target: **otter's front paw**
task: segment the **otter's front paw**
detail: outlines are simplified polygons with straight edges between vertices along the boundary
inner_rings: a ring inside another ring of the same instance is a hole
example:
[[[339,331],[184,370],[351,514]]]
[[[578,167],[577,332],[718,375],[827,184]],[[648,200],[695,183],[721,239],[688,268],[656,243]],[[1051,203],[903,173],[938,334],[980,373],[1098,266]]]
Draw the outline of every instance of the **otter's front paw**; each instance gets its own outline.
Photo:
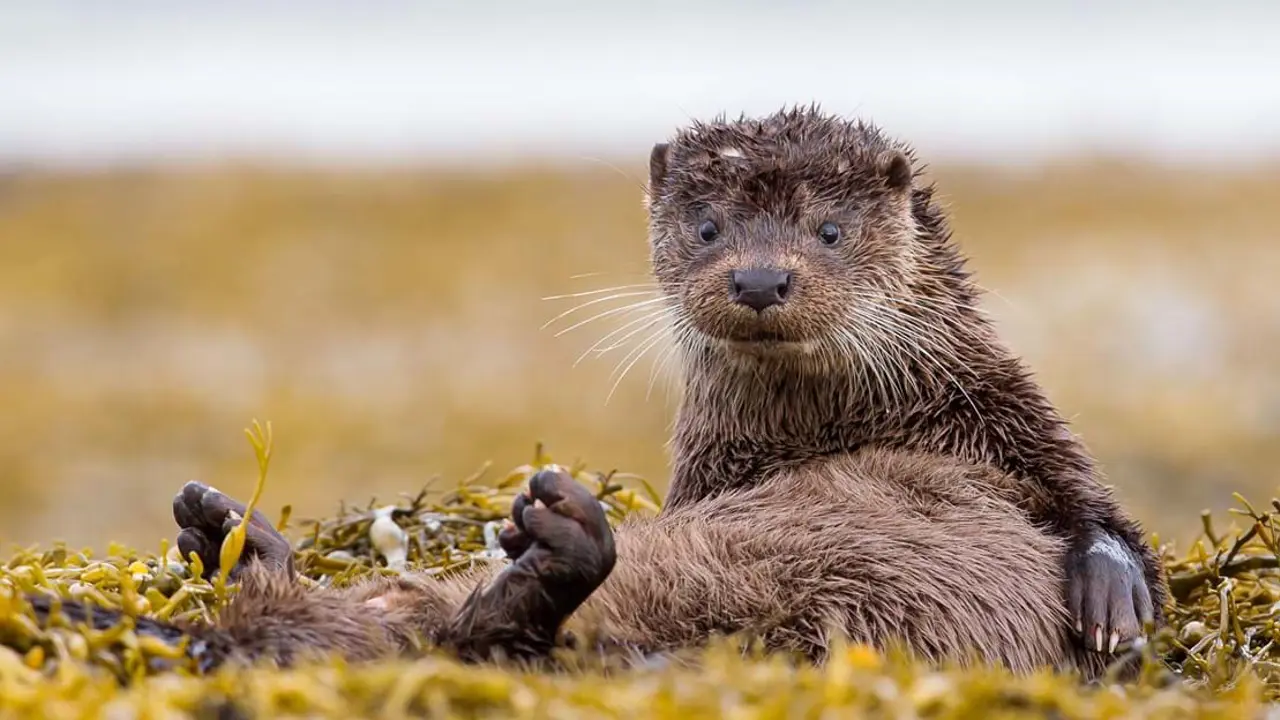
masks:
[[[173,503],[173,515],[180,529],[176,541],[180,552],[187,559],[193,551],[199,556],[203,565],[205,579],[212,578],[219,570],[221,548],[224,539],[240,521],[246,509],[244,505],[217,490],[202,483],[192,481],[187,483],[175,497]],[[252,558],[257,557],[269,568],[294,574],[293,549],[289,541],[280,534],[261,511],[255,510],[246,528],[245,545],[239,564],[230,572],[233,580]]]
[[[528,491],[517,496],[512,508],[511,519],[499,536],[500,544],[517,565],[530,570],[569,605],[564,610],[567,615],[605,579],[612,569],[616,559],[612,531],[600,503],[590,492],[561,469],[542,470],[531,478]]]
[[[499,536],[499,542],[514,561],[486,587],[478,587],[436,638],[442,646],[450,647],[463,659],[480,660],[499,655],[528,658],[545,656],[554,645],[560,626],[610,574],[616,561],[612,531],[597,498],[561,470],[542,470],[531,479],[528,491],[519,495],[513,505],[511,520]]]
[[[1153,605],[1140,560],[1120,539],[1104,530],[1081,540],[1068,556],[1067,574],[1068,607],[1075,629],[1085,647],[1091,650],[1109,654],[1128,647],[1142,636],[1144,624],[1153,621]]]

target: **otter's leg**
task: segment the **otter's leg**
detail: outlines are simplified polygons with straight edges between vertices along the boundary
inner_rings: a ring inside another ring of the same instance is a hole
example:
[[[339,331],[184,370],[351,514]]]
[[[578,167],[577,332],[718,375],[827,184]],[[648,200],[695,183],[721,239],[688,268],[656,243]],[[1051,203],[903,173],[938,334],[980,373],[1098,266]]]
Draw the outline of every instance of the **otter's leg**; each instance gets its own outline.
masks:
[[[337,652],[351,659],[366,659],[419,648],[426,641],[473,661],[494,658],[532,659],[548,654],[562,624],[607,577],[615,564],[614,537],[600,504],[590,492],[561,470],[546,470],[535,475],[513,506],[511,520],[499,537],[512,562],[500,571],[490,565],[445,580],[409,575],[396,580],[379,580],[340,591],[309,591],[294,581],[288,542],[264,522],[250,532],[251,564],[238,572],[242,589],[217,622],[218,655],[270,658],[287,662],[300,653]],[[175,501],[175,515],[184,526],[180,538],[197,529],[208,545],[187,541],[194,552],[211,552],[222,542],[218,534],[234,526],[228,518],[242,516],[242,505],[206,487],[189,485]]]
[[[138,620],[138,631],[174,643],[189,639],[188,650],[206,672],[227,662],[272,661],[286,665],[304,657],[333,653],[355,662],[419,650],[432,641],[470,660],[493,656],[536,657],[550,649],[561,624],[608,574],[614,563],[612,534],[600,505],[587,490],[562,473],[544,472],[532,478],[529,493],[517,499],[511,524],[502,534],[502,543],[515,562],[504,568],[491,562],[444,579],[412,574],[393,578],[379,577],[342,589],[311,589],[296,580],[292,546],[259,511],[251,516],[241,559],[228,575],[238,584],[237,594],[211,625],[170,623],[143,618]],[[245,514],[245,505],[208,486],[192,481],[174,498],[173,513],[179,526],[178,545],[184,554],[197,553],[209,578],[219,571],[219,554],[224,538]],[[46,617],[55,606],[104,628],[119,622],[122,614],[37,595],[32,600],[38,616]]]
[[[206,669],[230,660],[272,660],[286,665],[299,657],[321,653],[335,653],[355,662],[421,649],[423,642],[446,624],[475,585],[494,574],[498,568],[483,564],[445,580],[409,574],[396,578],[376,577],[343,589],[311,589],[296,580],[292,545],[257,511],[248,525],[244,552],[238,565],[229,574],[239,585],[235,598],[222,610],[213,625],[184,628],[196,641],[191,648]],[[174,498],[173,515],[179,526],[177,542],[184,555],[193,552],[201,558],[207,578],[217,572],[222,540],[245,513],[245,505],[207,485],[191,482]]]
[[[350,659],[366,659],[419,647],[424,640],[451,650],[468,661],[500,656],[527,659],[545,655],[554,644],[560,626],[608,575],[615,562],[612,532],[600,504],[592,494],[561,470],[538,472],[514,503],[511,520],[499,537],[513,563],[500,572],[488,566],[445,580],[407,576],[394,581],[378,580],[339,591],[310,591],[295,582],[291,546],[258,512],[250,521],[244,561],[231,572],[242,585],[236,598],[218,618],[215,634],[208,643],[216,657],[273,658],[284,663],[301,653],[337,651]],[[180,527],[179,544],[184,552],[197,552],[212,574],[222,540],[245,512],[244,505],[205,485],[190,482],[174,500],[174,515]]]
[[[437,643],[452,650],[464,659],[481,660],[499,656],[526,660],[546,655],[555,644],[560,627],[610,574],[616,559],[612,531],[596,497],[561,470],[545,470],[532,477],[528,490],[514,501],[511,519],[500,535],[502,545],[514,562],[485,586],[477,587],[454,617],[435,637]]]

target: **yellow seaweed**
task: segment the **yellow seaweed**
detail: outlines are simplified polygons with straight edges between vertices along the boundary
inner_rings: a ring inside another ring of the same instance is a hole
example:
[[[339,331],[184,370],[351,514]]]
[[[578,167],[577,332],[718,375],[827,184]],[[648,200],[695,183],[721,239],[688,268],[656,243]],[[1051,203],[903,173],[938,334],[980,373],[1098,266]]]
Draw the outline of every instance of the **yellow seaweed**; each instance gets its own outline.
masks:
[[[714,717],[733,718],[859,716],[929,718],[1028,717],[1258,717],[1280,697],[1280,561],[1275,540],[1280,501],[1264,505],[1236,498],[1242,527],[1224,528],[1206,513],[1201,539],[1180,555],[1167,545],[1158,545],[1171,582],[1170,625],[1140,650],[1143,672],[1132,684],[1084,686],[1070,675],[1046,672],[1020,678],[996,669],[925,666],[898,651],[840,642],[822,667],[762,653],[727,637],[664,666],[625,670],[585,658],[561,672],[540,674],[495,666],[467,666],[429,649],[422,655],[354,666],[333,658],[283,670],[266,667],[229,667],[201,677],[179,647],[137,633],[131,614],[183,620],[209,620],[232,596],[223,576],[202,580],[198,559],[178,559],[166,543],[154,554],[111,545],[104,555],[27,548],[14,553],[0,571],[0,716],[90,717],[273,716],[344,717]],[[342,507],[334,516],[298,522],[297,559],[305,582],[351,583],[372,573],[391,573],[368,534],[378,516],[395,522],[407,538],[406,567],[443,575],[487,552],[486,528],[503,519],[529,476],[552,461],[540,446],[533,461],[486,483],[483,469],[450,488],[400,498],[393,506],[372,499],[366,507]],[[598,494],[613,520],[661,507],[640,478],[573,467],[574,477]],[[97,631],[56,614],[47,624],[38,623],[24,594],[32,591],[88,599],[95,604],[127,611],[123,622]],[[260,496],[270,458],[271,434],[255,423],[251,438],[258,464],[258,484],[249,513]],[[244,549],[242,545],[224,544],[228,559]]]

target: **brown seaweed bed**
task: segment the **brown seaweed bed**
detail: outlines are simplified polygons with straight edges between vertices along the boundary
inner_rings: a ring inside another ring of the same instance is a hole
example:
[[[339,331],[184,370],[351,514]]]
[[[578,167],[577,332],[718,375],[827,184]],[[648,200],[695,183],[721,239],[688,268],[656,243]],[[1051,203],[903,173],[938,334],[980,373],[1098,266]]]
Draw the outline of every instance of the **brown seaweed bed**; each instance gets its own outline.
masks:
[[[1238,495],[1229,530],[1206,512],[1199,541],[1181,555],[1152,537],[1164,556],[1172,591],[1169,625],[1141,650],[1143,671],[1136,683],[1084,686],[1068,675],[1045,673],[1019,678],[998,670],[926,667],[897,652],[880,652],[855,644],[841,644],[821,668],[748,650],[731,639],[719,639],[693,655],[693,663],[621,671],[585,663],[570,671],[536,673],[506,667],[465,665],[441,655],[352,666],[335,659],[283,670],[270,667],[228,668],[200,677],[180,651],[133,632],[130,619],[108,630],[94,630],[65,621],[39,626],[23,598],[30,592],[47,591],[135,614],[174,619],[208,618],[236,592],[221,576],[208,582],[167,544],[151,552],[110,544],[104,553],[56,546],[20,549],[0,567],[0,717],[490,717],[648,717],[809,718],[839,716],[958,718],[979,717],[1280,717],[1271,704],[1280,698],[1280,627],[1280,549],[1277,538],[1280,499],[1259,508]],[[279,525],[296,537],[297,558],[306,582],[341,585],[371,573],[394,573],[400,566],[442,574],[496,554],[495,531],[527,477],[551,460],[537,447],[533,461],[499,477],[484,471],[444,489],[430,487],[394,502],[341,507],[332,518],[291,523],[287,506],[279,512]],[[642,478],[573,466],[577,479],[596,491],[615,522],[630,513],[657,511],[661,499]],[[248,432],[258,460],[260,495],[271,455],[270,427],[256,425]],[[369,532],[390,520],[405,532]],[[224,547],[224,556],[240,552],[235,533]]]

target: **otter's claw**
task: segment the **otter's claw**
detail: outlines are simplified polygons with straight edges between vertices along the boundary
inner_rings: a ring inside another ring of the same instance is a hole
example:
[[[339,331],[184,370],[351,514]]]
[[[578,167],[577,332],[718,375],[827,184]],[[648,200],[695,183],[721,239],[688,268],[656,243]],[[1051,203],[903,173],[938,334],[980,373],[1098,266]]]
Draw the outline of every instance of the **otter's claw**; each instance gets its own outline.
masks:
[[[247,507],[206,484],[192,481],[185,484],[173,500],[173,515],[180,529],[176,538],[177,546],[185,559],[193,552],[201,559],[206,579],[211,578],[218,572],[223,539],[240,523]],[[255,509],[247,525],[245,548],[240,562],[231,572],[233,579],[252,557],[259,557],[267,567],[293,573],[293,549],[287,539],[280,535],[262,512]]]
[[[526,493],[519,493],[513,502],[511,514],[499,533],[498,538],[499,543],[510,559],[514,561],[519,559],[534,541],[525,531],[523,524],[523,514],[524,508],[533,504],[533,499]]]
[[[1077,546],[1068,558],[1068,608],[1073,618],[1073,626],[1087,649],[1097,652],[1112,654],[1141,642],[1144,625],[1153,620],[1153,606],[1140,563],[1131,550],[1117,538],[1107,533],[1098,533]]]

